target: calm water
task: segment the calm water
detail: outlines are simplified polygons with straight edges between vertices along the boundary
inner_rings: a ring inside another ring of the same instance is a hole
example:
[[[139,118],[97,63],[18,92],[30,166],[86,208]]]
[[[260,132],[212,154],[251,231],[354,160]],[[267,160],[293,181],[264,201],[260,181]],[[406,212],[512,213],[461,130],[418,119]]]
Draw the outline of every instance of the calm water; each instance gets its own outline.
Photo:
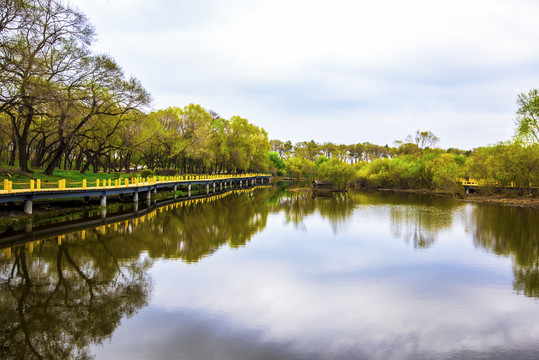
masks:
[[[338,194],[331,198],[312,198],[309,193],[292,193],[274,187],[221,196],[210,201],[158,209],[142,217],[0,250],[0,359],[64,358],[141,359],[539,359],[539,211],[529,209],[467,204],[446,199],[403,194],[365,193]]]

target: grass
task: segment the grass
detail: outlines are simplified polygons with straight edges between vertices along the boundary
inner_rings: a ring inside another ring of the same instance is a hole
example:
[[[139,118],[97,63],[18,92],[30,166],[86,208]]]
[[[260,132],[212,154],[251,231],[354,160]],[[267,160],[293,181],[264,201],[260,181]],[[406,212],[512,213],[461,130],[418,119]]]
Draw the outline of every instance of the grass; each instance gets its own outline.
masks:
[[[58,181],[65,178],[67,187],[78,187],[82,186],[82,180],[86,179],[88,186],[95,186],[95,182],[99,179],[101,184],[103,180],[111,179],[112,181],[119,176],[122,179],[127,178],[131,178],[137,174],[131,173],[127,174],[123,173],[113,173],[109,174],[100,172],[100,173],[87,172],[83,175],[79,171],[71,170],[64,170],[58,169],[54,170],[52,175],[44,175],[44,169],[35,168],[31,169],[32,173],[30,174],[21,173],[17,167],[9,166],[2,166],[0,169],[0,183],[3,183],[4,179],[12,181],[14,189],[30,188],[30,180],[41,180],[42,184],[42,188],[53,188],[58,186]]]

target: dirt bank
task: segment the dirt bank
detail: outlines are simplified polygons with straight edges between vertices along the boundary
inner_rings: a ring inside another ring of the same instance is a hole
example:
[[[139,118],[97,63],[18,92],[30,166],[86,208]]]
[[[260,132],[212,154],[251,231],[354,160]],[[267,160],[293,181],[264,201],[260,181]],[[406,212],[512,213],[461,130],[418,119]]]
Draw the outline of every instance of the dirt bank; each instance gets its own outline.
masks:
[[[477,203],[484,203],[533,208],[539,209],[539,198],[523,197],[509,197],[501,195],[466,194],[462,195],[448,192],[426,189],[379,189],[379,191],[398,192],[418,193],[422,194],[453,197],[456,201],[461,201]]]

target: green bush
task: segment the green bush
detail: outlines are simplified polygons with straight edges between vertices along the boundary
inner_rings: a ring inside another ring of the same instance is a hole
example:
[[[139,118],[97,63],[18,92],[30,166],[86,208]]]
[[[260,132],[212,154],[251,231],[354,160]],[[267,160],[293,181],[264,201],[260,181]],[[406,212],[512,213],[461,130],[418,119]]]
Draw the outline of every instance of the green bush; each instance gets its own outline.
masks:
[[[154,172],[150,169],[143,169],[141,172],[141,176],[142,178],[146,178],[154,175]]]

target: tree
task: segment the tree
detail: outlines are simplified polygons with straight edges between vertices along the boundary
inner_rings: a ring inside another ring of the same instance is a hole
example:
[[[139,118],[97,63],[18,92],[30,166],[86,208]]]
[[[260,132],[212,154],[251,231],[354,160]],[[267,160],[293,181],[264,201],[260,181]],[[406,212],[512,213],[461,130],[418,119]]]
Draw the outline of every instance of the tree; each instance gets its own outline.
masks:
[[[434,135],[431,131],[423,131],[417,130],[415,135],[414,138],[415,144],[420,148],[435,147],[438,142],[439,142],[439,138]]]
[[[0,111],[9,115],[15,137],[17,141],[19,164],[21,170],[27,172],[28,151],[30,128],[35,117],[43,114],[55,84],[60,83],[72,75],[72,65],[81,54],[87,54],[95,31],[84,15],[66,6],[59,0],[34,0],[29,2],[4,1],[6,7],[0,12],[2,20],[0,38]]]
[[[539,143],[539,90],[535,89],[531,89],[528,94],[522,93],[517,96],[517,104],[520,108],[517,110],[516,129],[515,137],[518,139],[527,143]]]
[[[101,156],[103,151],[119,147],[111,145],[110,140],[115,134],[125,121],[132,119],[134,113],[140,113],[150,102],[150,96],[137,79],[133,78],[126,80],[120,67],[109,56],[101,55],[90,57],[79,57],[76,62],[80,62],[79,66],[73,65],[73,72],[77,74],[60,83],[51,98],[48,115],[54,119],[54,127],[57,132],[58,139],[45,173],[50,175],[55,168],[59,165],[62,154],[68,149],[73,147],[84,138],[100,144],[97,148],[85,149],[88,163]]]

